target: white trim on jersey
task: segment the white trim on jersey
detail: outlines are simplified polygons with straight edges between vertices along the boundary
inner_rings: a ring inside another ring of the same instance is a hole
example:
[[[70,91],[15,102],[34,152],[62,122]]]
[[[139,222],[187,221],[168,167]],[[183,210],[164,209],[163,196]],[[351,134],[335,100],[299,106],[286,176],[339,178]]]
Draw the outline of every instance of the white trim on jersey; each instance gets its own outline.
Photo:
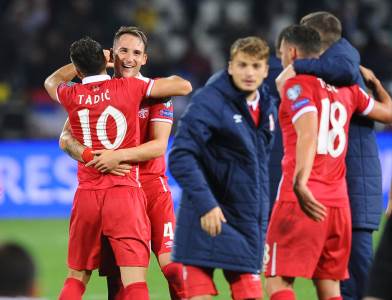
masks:
[[[271,271],[271,276],[276,276],[276,257],[277,247],[277,243],[275,242],[273,243],[272,254]]]
[[[112,79],[111,78],[109,75],[105,74],[100,74],[102,75],[96,75],[84,77],[82,80],[82,84],[87,84],[97,82],[108,80]]]
[[[361,114],[365,116],[369,114],[373,109],[375,104],[375,100],[371,97],[370,97],[368,105],[366,108]]]
[[[149,120],[151,121],[149,122],[161,122],[173,124],[173,120],[161,118],[154,118]]]
[[[304,114],[310,112],[317,112],[317,110],[316,106],[306,106],[297,112],[292,118],[292,122],[293,124]]]
[[[164,182],[163,178],[160,176],[159,177],[160,181],[164,190],[164,192],[167,192],[168,191]]]
[[[275,201],[278,201],[280,194],[281,189],[284,178],[284,177],[283,173],[282,176],[278,185],[277,192],[275,199]]]
[[[149,97],[151,93],[151,91],[155,81],[152,79],[151,78],[147,89],[147,91],[146,96]]]

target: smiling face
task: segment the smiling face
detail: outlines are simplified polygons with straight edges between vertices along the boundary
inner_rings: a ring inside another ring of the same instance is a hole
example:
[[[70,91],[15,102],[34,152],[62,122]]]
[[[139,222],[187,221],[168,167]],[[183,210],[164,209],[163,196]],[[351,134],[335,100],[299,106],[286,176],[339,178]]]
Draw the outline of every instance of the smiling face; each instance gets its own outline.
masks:
[[[247,54],[241,51],[239,51],[234,55],[229,63],[228,71],[231,76],[236,87],[242,91],[250,93],[255,92],[262,83],[268,74],[268,66],[267,59],[260,59],[256,57]]]
[[[115,77],[133,77],[139,74],[141,67],[146,63],[147,59],[147,55],[145,52],[145,46],[141,38],[131,34],[125,33],[120,36],[114,43],[113,47],[114,69]]]

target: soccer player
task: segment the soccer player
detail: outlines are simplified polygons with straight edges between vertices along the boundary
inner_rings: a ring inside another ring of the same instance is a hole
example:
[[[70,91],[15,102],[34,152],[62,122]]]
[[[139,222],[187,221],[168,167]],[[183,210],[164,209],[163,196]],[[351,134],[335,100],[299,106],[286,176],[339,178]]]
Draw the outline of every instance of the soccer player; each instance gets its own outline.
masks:
[[[149,257],[149,245],[150,233],[149,222],[146,212],[146,200],[139,181],[137,164],[132,164],[129,173],[125,176],[117,176],[103,173],[79,163],[78,168],[79,187],[76,192],[71,216],[68,258],[69,274],[59,298],[64,299],[81,299],[83,293],[92,271],[98,267],[100,262],[101,240],[102,235],[108,239],[113,250],[117,264],[120,268],[121,279],[125,289],[123,299],[149,299],[145,280]],[[190,83],[177,76],[155,80],[131,78],[111,79],[106,73],[106,59],[101,45],[90,38],[84,38],[73,43],[70,48],[71,63],[57,70],[45,80],[45,87],[51,97],[61,103],[68,112],[72,131],[80,142],[92,148],[101,149],[129,148],[139,144],[139,125],[137,115],[140,104],[145,97],[166,97],[176,95],[187,95],[191,90]],[[82,85],[66,83],[77,75],[82,79]]]
[[[233,299],[262,299],[262,292],[259,274],[261,267],[265,233],[269,210],[269,189],[268,160],[273,141],[275,111],[275,106],[263,82],[268,72],[269,47],[265,41],[257,37],[247,37],[236,40],[231,47],[228,68],[212,77],[207,84],[194,95],[186,111],[180,120],[169,158],[169,164],[171,172],[183,190],[182,198],[178,212],[173,255],[173,260],[184,264],[185,284],[188,299],[209,299],[218,293],[213,281],[213,273],[216,268],[223,269],[226,280],[229,282]]]
[[[170,189],[165,174],[165,161],[164,156],[171,130],[173,118],[173,107],[171,101],[164,103],[143,101],[138,113],[140,128],[141,146],[127,149],[92,151],[92,154],[97,154],[93,160],[88,162],[88,166],[95,166],[102,172],[122,172],[122,163],[126,161],[137,162],[144,162],[139,165],[140,182],[147,199],[147,214],[151,223],[151,247],[157,258],[162,271],[168,282],[172,299],[180,299],[184,293],[181,264],[171,262],[170,256],[173,243],[175,224],[175,217]],[[114,73],[115,77],[133,77],[142,78],[140,70],[147,60],[147,36],[136,27],[124,27],[119,28],[114,37],[113,47]],[[84,163],[82,156],[83,152],[92,150],[81,144],[74,137],[66,125],[59,141],[62,148],[74,158]],[[112,260],[106,254],[103,258],[107,260],[101,269],[100,275],[109,275],[108,282],[109,299],[114,299],[120,287],[119,283],[118,274],[110,265]],[[110,248],[106,253],[110,254]]]
[[[373,231],[378,229],[380,222],[382,210],[382,185],[381,168],[378,153],[378,149],[374,129],[374,121],[359,115],[354,115],[350,122],[350,131],[348,137],[348,150],[346,159],[347,173],[346,177],[352,216],[352,244],[349,265],[350,278],[341,284],[342,294],[345,300],[360,300],[363,296],[364,289],[369,270],[373,257],[372,237]],[[328,12],[319,11],[309,14],[303,17],[299,23],[312,27],[318,31],[321,37],[323,52],[319,59],[299,59],[294,62],[293,68],[297,74],[308,74],[320,77],[328,83],[339,86],[357,84],[366,89],[359,70],[360,57],[358,52],[346,39],[342,38],[342,25],[338,18]]]
[[[279,111],[279,118],[283,134],[284,156],[282,163],[283,175],[281,185],[269,224],[266,241],[265,262],[267,282],[267,292],[272,300],[291,300],[295,298],[292,286],[296,277],[312,278],[315,283],[319,300],[341,300],[339,285],[339,281],[348,277],[347,269],[351,242],[351,229],[350,210],[345,179],[345,157],[347,150],[347,138],[350,118],[355,111],[381,122],[392,122],[392,101],[380,82],[371,71],[363,68],[365,76],[381,102],[376,102],[357,85],[340,88],[327,84],[321,79],[311,75],[299,75],[286,81],[280,93],[282,101]],[[283,30],[280,48],[283,66],[288,67],[295,59],[308,58],[317,58],[321,50],[321,40],[318,32],[308,26],[294,25]]]

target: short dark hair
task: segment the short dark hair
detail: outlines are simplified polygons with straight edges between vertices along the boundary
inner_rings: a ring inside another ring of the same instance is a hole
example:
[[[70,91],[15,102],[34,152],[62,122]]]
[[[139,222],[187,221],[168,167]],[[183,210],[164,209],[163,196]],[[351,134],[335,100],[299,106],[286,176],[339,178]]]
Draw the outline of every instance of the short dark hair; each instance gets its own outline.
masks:
[[[301,25],[292,25],[285,28],[280,34],[281,40],[294,45],[298,47],[298,48],[305,56],[314,55],[318,55],[321,50],[321,41],[319,33],[314,29],[310,27]]]
[[[300,21],[300,25],[305,25],[313,28],[319,32],[321,38],[323,49],[329,48],[332,44],[336,42],[341,38],[342,34],[342,25],[340,21],[337,17],[330,13],[325,11],[318,11],[304,16]]]
[[[129,34],[139,38],[143,43],[144,45],[144,52],[148,51],[147,50],[147,42],[148,42],[146,34],[140,29],[138,27],[132,26],[121,26],[114,35],[113,44],[114,45],[117,40],[123,35],[125,34]]]
[[[230,59],[232,59],[238,52],[242,52],[250,56],[260,60],[267,59],[268,61],[269,55],[269,47],[266,41],[258,37],[254,36],[248,36],[250,37],[241,38],[237,39],[232,45],[230,51]]]
[[[70,57],[76,68],[85,76],[97,75],[101,73],[106,67],[106,59],[103,52],[103,49],[99,42],[96,41],[89,37],[85,37],[78,40],[73,43],[70,48]]]
[[[16,243],[7,242],[0,244],[0,296],[7,296],[11,297],[16,296],[32,296],[33,287],[36,274],[36,268],[32,258],[26,250]]]

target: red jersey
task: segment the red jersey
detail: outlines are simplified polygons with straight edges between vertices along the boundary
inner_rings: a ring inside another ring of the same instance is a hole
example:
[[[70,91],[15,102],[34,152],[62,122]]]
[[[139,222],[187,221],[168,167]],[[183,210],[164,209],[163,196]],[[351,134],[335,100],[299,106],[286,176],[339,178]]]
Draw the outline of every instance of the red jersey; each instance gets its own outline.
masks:
[[[173,122],[173,105],[171,99],[167,102],[163,103],[158,103],[150,104],[146,102],[142,102],[139,112],[140,136],[140,143],[142,144],[147,142],[151,139],[149,130],[152,122],[166,122],[172,124]],[[146,182],[156,178],[160,176],[165,176],[166,166],[165,159],[164,155],[159,157],[139,164],[140,168],[140,179],[142,184]],[[143,76],[139,75],[138,78],[144,78]]]
[[[317,200],[327,206],[337,207],[348,206],[347,188],[345,178],[346,171],[345,158],[347,150],[347,143],[350,118],[354,112],[366,115],[373,109],[374,100],[357,85],[339,88],[326,84],[322,79],[307,75],[299,75],[286,81],[283,91],[283,96],[279,111],[279,120],[282,130],[284,153],[282,164],[283,175],[280,190],[277,198],[282,201],[296,201],[296,197],[293,191],[293,179],[296,162],[296,146],[297,136],[293,125],[303,114],[313,111],[318,113],[318,134],[317,149],[310,177],[307,184]]]
[[[154,81],[149,79],[125,78],[116,78],[112,79],[107,75],[97,75],[83,78],[82,84],[64,83],[57,88],[57,100],[64,106],[68,113],[73,136],[81,143],[88,147],[95,149],[114,149],[135,147],[140,144],[138,113],[140,104],[145,97],[149,96]],[[123,185],[140,187],[138,165],[134,164],[128,176],[117,176],[109,174],[103,174],[94,168],[78,163],[78,171],[79,189],[103,189],[118,185]]]

